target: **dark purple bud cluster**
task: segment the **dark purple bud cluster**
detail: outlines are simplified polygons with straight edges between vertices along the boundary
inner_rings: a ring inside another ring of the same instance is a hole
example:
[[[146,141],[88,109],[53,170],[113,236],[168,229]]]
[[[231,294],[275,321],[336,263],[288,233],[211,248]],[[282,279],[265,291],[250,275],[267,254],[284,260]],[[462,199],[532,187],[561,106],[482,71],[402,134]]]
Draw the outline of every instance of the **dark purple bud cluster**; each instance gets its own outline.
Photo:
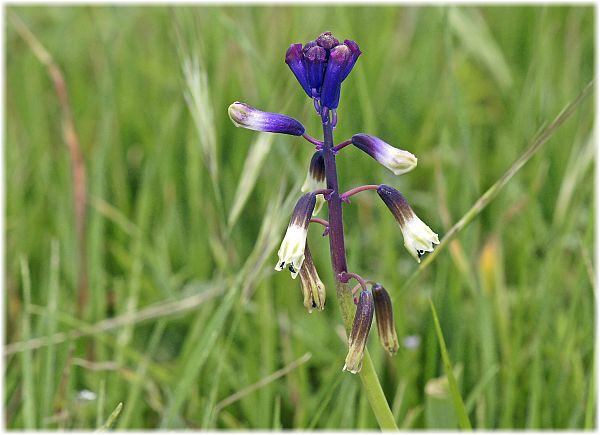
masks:
[[[329,111],[334,111],[338,107],[341,91],[341,85],[352,70],[361,52],[356,41],[346,40],[341,44],[330,32],[324,32],[316,40],[307,42],[304,46],[300,44],[292,44],[286,52],[286,62],[309,97],[313,98],[317,111],[324,119],[328,119]]]
[[[347,269],[342,210],[342,203],[348,203],[351,196],[367,190],[375,189],[398,223],[402,232],[405,247],[417,262],[439,242],[438,237],[425,223],[418,218],[404,196],[393,187],[381,184],[368,184],[340,193],[338,182],[336,160],[341,150],[350,144],[367,154],[396,175],[401,175],[417,167],[417,158],[412,153],[396,148],[376,137],[361,132],[335,146],[333,140],[333,130],[337,122],[337,110],[340,98],[342,82],[348,77],[361,53],[357,43],[347,39],[342,43],[329,32],[325,32],[305,44],[292,44],[286,52],[285,61],[306,93],[313,101],[323,126],[323,142],[307,134],[302,123],[286,115],[261,111],[243,103],[235,102],[229,108],[229,115],[236,126],[259,131],[301,136],[316,147],[301,191],[306,193],[298,200],[279,250],[275,271],[289,269],[293,278],[300,277],[304,305],[308,311],[324,309],[326,294],[324,285],[319,276],[307,242],[307,236],[310,223],[317,223],[325,227],[323,235],[329,238],[331,262],[338,293],[342,298],[355,297],[356,313],[342,311],[348,322],[354,314],[353,326],[349,333],[349,351],[343,368],[353,373],[360,371],[373,317],[377,318],[377,329],[381,344],[390,355],[396,354],[399,346],[394,324],[391,298],[384,286],[365,279]],[[328,220],[316,216],[327,202]],[[346,283],[354,279],[359,283],[351,292]],[[372,285],[371,289],[366,288],[369,281]]]

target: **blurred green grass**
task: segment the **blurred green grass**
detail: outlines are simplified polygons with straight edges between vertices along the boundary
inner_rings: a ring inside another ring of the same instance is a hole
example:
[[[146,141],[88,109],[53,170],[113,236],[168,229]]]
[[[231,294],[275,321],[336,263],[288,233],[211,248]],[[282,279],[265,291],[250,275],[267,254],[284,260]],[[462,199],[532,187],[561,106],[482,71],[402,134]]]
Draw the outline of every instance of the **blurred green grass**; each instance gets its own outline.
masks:
[[[346,351],[333,290],[325,312],[307,315],[301,303],[299,283],[272,271],[276,252],[313,149],[297,138],[262,135],[232,127],[225,110],[236,99],[269,111],[282,111],[303,121],[312,135],[321,136],[312,107],[282,60],[289,43],[310,40],[325,29],[358,42],[363,54],[343,88],[336,139],[342,140],[362,130],[419,156],[419,167],[397,178],[363,154],[347,149],[338,158],[341,189],[369,183],[389,183],[404,192],[421,218],[442,236],[525,149],[537,131],[573,99],[594,76],[593,7],[13,7],[6,13],[18,15],[53,56],[65,76],[88,176],[87,264],[90,297],[81,318],[77,317],[78,252],[73,213],[70,159],[61,134],[60,106],[46,70],[8,21],[6,29],[6,233],[5,320],[7,345],[43,336],[40,348],[19,350],[5,356],[5,419],[8,428],[94,428],[110,423],[119,428],[269,428],[372,429],[377,427],[357,377],[340,372]],[[398,226],[375,196],[364,193],[344,208],[349,268],[383,283],[392,293],[399,337],[418,336],[418,347],[404,347],[395,358],[388,358],[372,336],[368,347],[399,426],[408,429],[457,427],[428,300],[434,301],[461,393],[474,428],[591,428],[595,426],[593,243],[594,109],[589,97],[543,148],[410,288],[399,291],[417,266],[404,250]],[[332,290],[327,244],[317,230],[308,237],[322,280]],[[227,398],[306,356],[311,359],[229,404]],[[121,401],[124,407],[115,421],[108,417]],[[95,401],[82,399],[84,389],[96,393]],[[254,176],[243,177],[243,168],[255,169]]]

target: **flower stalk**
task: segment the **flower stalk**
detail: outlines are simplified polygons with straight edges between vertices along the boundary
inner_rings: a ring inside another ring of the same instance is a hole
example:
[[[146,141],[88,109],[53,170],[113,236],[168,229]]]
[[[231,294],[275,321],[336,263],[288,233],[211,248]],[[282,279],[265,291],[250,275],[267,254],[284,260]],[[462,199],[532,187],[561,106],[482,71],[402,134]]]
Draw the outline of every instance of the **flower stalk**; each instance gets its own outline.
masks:
[[[412,153],[393,147],[377,137],[361,133],[334,146],[333,133],[338,121],[337,109],[340,101],[342,83],[349,75],[361,54],[358,44],[350,40],[339,41],[329,32],[323,32],[316,40],[301,44],[292,44],[287,51],[285,61],[306,94],[312,101],[323,126],[323,142],[309,135],[300,122],[288,116],[259,110],[244,103],[236,102],[229,107],[229,115],[236,126],[254,130],[300,136],[316,147],[301,191],[305,193],[297,203],[279,251],[275,270],[280,271],[287,267],[294,278],[300,273],[305,306],[309,312],[325,308],[325,288],[319,277],[307,244],[307,233],[310,222],[322,224],[325,228],[323,235],[329,237],[331,263],[338,301],[348,339],[348,352],[343,370],[359,374],[370,405],[382,429],[397,430],[396,424],[374,369],[367,348],[368,338],[375,313],[381,342],[390,355],[396,353],[398,345],[389,293],[382,286],[347,270],[342,204],[348,203],[351,196],[367,190],[375,190],[399,223],[408,252],[418,261],[422,255],[433,250],[433,245],[439,243],[437,235],[415,215],[403,196],[391,186],[372,184],[355,187],[340,195],[336,159],[341,150],[352,144],[398,176],[416,167],[417,159]],[[328,205],[328,220],[315,217],[326,201]],[[360,284],[354,288],[348,284],[352,278]],[[362,290],[359,299],[354,298],[360,286]],[[371,291],[366,287],[367,282],[373,284]]]
[[[333,128],[330,122],[324,122],[323,127],[324,136],[323,153],[325,165],[325,174],[328,188],[333,190],[329,197],[329,234],[331,259],[336,289],[337,299],[344,322],[347,335],[351,335],[355,312],[355,308],[352,290],[349,284],[340,280],[340,276],[347,271],[347,263],[345,251],[342,205],[342,201],[339,191],[333,136]],[[384,394],[367,349],[365,347],[362,363],[362,368],[358,373],[373,412],[382,430],[398,430],[395,420]]]

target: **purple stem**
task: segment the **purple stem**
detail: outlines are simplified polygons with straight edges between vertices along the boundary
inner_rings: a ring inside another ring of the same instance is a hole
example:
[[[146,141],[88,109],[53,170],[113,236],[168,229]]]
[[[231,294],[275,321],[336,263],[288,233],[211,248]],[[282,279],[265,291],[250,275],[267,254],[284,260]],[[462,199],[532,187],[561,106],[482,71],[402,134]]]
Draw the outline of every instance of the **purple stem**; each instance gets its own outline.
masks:
[[[329,222],[328,221],[321,218],[315,217],[314,217],[310,219],[310,222],[314,223],[318,223],[322,225],[327,228],[329,226]]]
[[[323,143],[317,139],[311,136],[305,132],[302,136],[309,142],[317,146],[318,147],[322,147]]]
[[[332,126],[328,116],[322,115],[323,125],[324,139],[322,151],[324,160],[327,188],[333,190],[329,196],[328,208],[329,214],[329,229],[330,251],[335,280],[339,280],[339,275],[347,270],[343,224],[342,203],[339,193],[335,155],[333,147],[333,135]]]
[[[352,189],[340,195],[342,201],[345,202],[349,203],[349,202],[348,198],[360,192],[368,190],[376,190],[381,186],[379,185],[364,185]]]
[[[359,283],[363,290],[367,290],[366,282],[365,281],[360,275],[350,272],[343,272],[340,276],[339,278],[341,282],[347,283],[352,278],[356,279]]]
[[[322,235],[323,236],[327,236],[329,233],[329,223],[328,221],[317,217],[314,217],[310,219],[311,224],[312,223],[318,223],[324,226],[324,231]]]
[[[334,152],[336,153],[343,148],[351,144],[352,144],[351,138],[337,145],[333,148]]]

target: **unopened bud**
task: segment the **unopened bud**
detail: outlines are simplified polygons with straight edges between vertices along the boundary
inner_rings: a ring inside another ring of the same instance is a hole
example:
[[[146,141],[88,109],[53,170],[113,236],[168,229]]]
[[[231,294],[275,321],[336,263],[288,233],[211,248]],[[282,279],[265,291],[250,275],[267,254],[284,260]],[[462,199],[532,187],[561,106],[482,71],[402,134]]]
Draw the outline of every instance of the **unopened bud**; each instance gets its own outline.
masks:
[[[328,50],[329,50],[338,45],[339,45],[339,41],[333,36],[331,32],[327,31],[328,32],[324,32],[317,38],[316,43],[320,46]]]
[[[393,147],[377,137],[361,133],[352,136],[352,144],[372,157],[381,164],[390,170],[396,175],[401,175],[415,168],[417,164],[417,158],[410,152]]]
[[[374,300],[375,312],[378,334],[382,345],[390,355],[394,355],[399,350],[399,344],[395,328],[392,305],[390,297],[387,291],[382,285],[377,283],[372,286],[372,291]]]
[[[261,111],[244,103],[239,102],[235,102],[229,106],[228,111],[230,118],[236,127],[241,127],[257,131],[287,134],[291,135],[300,136],[304,134],[305,130],[304,126],[298,121],[288,116],[280,114]]]

